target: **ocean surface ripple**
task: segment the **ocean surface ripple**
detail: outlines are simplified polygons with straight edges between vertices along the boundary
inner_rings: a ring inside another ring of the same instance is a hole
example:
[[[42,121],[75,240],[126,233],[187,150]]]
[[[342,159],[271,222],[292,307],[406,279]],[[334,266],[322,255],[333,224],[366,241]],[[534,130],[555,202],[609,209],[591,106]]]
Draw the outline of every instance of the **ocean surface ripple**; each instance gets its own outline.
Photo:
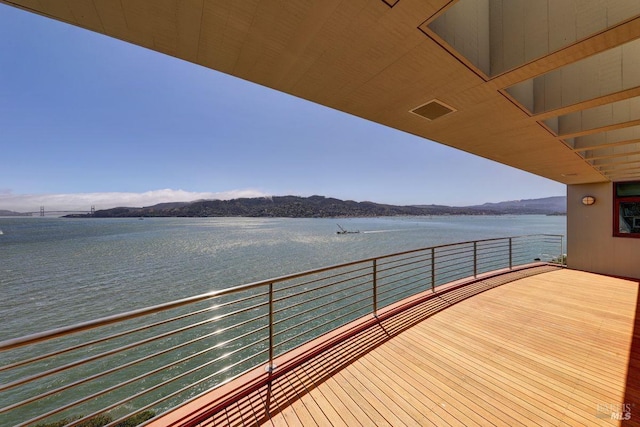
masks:
[[[540,233],[565,234],[566,218],[562,216],[445,216],[341,219],[203,218],[86,219],[44,218],[0,218],[0,285],[3,295],[0,305],[3,321],[0,325],[0,340],[12,338],[220,289],[320,267],[417,248],[478,239]],[[337,223],[348,230],[360,230],[358,234],[337,235]]]

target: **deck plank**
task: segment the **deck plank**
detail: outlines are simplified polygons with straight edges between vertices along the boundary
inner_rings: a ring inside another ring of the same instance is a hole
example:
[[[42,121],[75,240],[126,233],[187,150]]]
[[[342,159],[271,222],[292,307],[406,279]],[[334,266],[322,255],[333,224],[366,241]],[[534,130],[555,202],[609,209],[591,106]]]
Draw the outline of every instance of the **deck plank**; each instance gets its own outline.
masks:
[[[640,330],[635,330],[639,282],[564,269],[555,269],[541,274],[522,274],[515,279],[493,278],[436,297],[388,319],[308,361],[274,381],[269,393],[259,390],[213,417],[210,425],[322,426],[326,425],[451,426],[534,426],[616,426],[622,423],[604,412],[621,404],[632,405],[631,419],[623,425],[640,425],[640,345]]]

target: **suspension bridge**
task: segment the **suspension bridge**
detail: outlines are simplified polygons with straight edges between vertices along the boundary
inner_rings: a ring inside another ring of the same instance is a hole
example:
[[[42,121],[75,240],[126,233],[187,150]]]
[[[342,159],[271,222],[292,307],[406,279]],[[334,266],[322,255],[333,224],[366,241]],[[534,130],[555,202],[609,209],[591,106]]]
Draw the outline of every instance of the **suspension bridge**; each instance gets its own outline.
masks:
[[[26,212],[24,213],[32,216],[38,214],[42,217],[50,215],[57,215],[80,214],[86,214],[95,215],[95,207],[93,204],[88,211],[76,210],[45,210],[45,206],[40,206],[40,211]]]

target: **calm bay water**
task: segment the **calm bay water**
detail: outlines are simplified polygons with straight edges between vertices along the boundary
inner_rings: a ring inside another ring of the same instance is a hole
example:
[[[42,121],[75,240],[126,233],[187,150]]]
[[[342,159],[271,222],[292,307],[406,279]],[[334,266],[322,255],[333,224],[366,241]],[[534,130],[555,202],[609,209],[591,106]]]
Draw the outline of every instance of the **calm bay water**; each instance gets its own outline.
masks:
[[[423,247],[479,239],[541,233],[566,234],[566,216],[436,216],[347,219],[194,218],[99,219],[36,218],[0,218],[0,287],[2,294],[0,301],[0,341],[28,334],[233,286],[324,266]],[[360,230],[359,234],[336,235],[337,223],[349,230]]]

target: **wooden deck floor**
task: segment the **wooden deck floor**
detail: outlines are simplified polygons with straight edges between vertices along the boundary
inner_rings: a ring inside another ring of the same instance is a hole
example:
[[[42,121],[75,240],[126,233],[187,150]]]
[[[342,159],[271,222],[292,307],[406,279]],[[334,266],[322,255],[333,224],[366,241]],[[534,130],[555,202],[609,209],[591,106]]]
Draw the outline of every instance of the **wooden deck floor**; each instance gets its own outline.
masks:
[[[445,426],[496,425],[500,426],[621,425],[611,415],[631,418],[623,425],[640,425],[640,354],[638,320],[638,282],[568,270],[543,267],[547,272],[512,273],[523,277],[513,281],[513,277],[502,276],[477,283],[423,303],[358,335],[353,339],[320,355],[274,381],[271,387],[262,389],[221,411],[204,425],[345,426]]]

